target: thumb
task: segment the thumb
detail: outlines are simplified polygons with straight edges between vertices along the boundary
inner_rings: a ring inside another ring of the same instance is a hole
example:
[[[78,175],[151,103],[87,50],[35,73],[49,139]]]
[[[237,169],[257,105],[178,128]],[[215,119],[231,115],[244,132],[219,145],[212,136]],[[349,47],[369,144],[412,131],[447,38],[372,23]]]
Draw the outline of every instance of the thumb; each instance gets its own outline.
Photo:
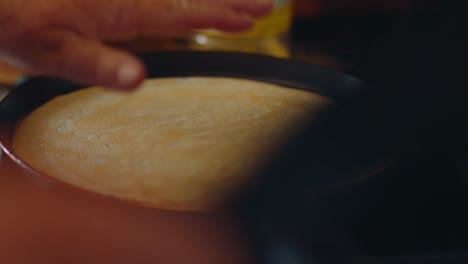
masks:
[[[72,32],[60,31],[58,32],[49,32],[46,34],[41,33],[40,39],[34,39],[35,45],[29,46],[27,52],[22,53],[22,60],[26,62],[24,66],[32,73],[45,75],[67,79],[73,81],[87,84],[98,85],[121,90],[128,90],[136,88],[146,77],[146,71],[142,62],[135,57],[123,51],[109,47],[97,41],[85,38]]]

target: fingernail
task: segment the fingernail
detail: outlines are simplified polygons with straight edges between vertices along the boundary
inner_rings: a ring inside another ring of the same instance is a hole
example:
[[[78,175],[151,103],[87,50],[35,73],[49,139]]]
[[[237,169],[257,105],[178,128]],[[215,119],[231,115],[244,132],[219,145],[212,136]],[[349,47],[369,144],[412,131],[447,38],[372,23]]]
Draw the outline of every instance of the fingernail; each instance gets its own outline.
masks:
[[[127,62],[129,61],[122,63],[118,69],[117,74],[117,79],[118,85],[125,88],[132,87],[138,82],[141,76],[141,71],[139,65],[133,62]]]

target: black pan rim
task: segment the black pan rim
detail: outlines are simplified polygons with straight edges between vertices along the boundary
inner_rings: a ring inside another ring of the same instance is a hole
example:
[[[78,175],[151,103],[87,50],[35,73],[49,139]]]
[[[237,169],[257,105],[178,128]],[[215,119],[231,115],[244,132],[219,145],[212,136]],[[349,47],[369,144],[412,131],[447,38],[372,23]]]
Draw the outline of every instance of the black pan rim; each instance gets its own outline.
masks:
[[[340,101],[354,96],[364,90],[365,84],[359,79],[351,75],[318,65],[297,60],[277,58],[265,55],[236,52],[212,51],[160,51],[135,53],[147,66],[148,78],[201,76],[242,78],[271,83],[287,87],[316,93]],[[78,89],[91,86],[67,81],[61,79],[42,76],[23,79],[0,103],[0,122],[3,122],[5,118],[14,119],[20,114],[24,115],[55,96],[68,93]]]

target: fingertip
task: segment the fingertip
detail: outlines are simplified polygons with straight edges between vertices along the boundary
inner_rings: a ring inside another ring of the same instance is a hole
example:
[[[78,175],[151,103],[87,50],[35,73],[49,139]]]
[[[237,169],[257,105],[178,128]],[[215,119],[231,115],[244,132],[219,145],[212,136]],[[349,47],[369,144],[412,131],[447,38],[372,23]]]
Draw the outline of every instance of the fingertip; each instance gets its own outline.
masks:
[[[117,69],[116,74],[116,79],[115,88],[119,90],[126,91],[130,91],[136,89],[142,82],[146,77],[146,70],[142,63],[135,59],[127,59],[120,63]]]

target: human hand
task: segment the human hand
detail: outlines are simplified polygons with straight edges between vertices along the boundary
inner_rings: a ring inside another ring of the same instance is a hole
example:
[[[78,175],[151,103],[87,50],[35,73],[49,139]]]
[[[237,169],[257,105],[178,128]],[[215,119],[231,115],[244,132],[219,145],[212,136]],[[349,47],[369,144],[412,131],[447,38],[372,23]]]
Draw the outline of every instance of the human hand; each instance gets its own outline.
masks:
[[[0,57],[28,73],[59,77],[91,85],[101,85],[118,89],[131,89],[137,87],[145,77],[145,68],[141,61],[126,52],[109,47],[101,42],[109,36],[130,35],[170,36],[189,32],[194,29],[204,29],[211,28],[227,31],[238,31],[248,29],[253,25],[255,17],[267,14],[272,8],[272,0],[108,0],[104,1],[94,0],[51,0],[47,1],[25,0],[0,0]]]

